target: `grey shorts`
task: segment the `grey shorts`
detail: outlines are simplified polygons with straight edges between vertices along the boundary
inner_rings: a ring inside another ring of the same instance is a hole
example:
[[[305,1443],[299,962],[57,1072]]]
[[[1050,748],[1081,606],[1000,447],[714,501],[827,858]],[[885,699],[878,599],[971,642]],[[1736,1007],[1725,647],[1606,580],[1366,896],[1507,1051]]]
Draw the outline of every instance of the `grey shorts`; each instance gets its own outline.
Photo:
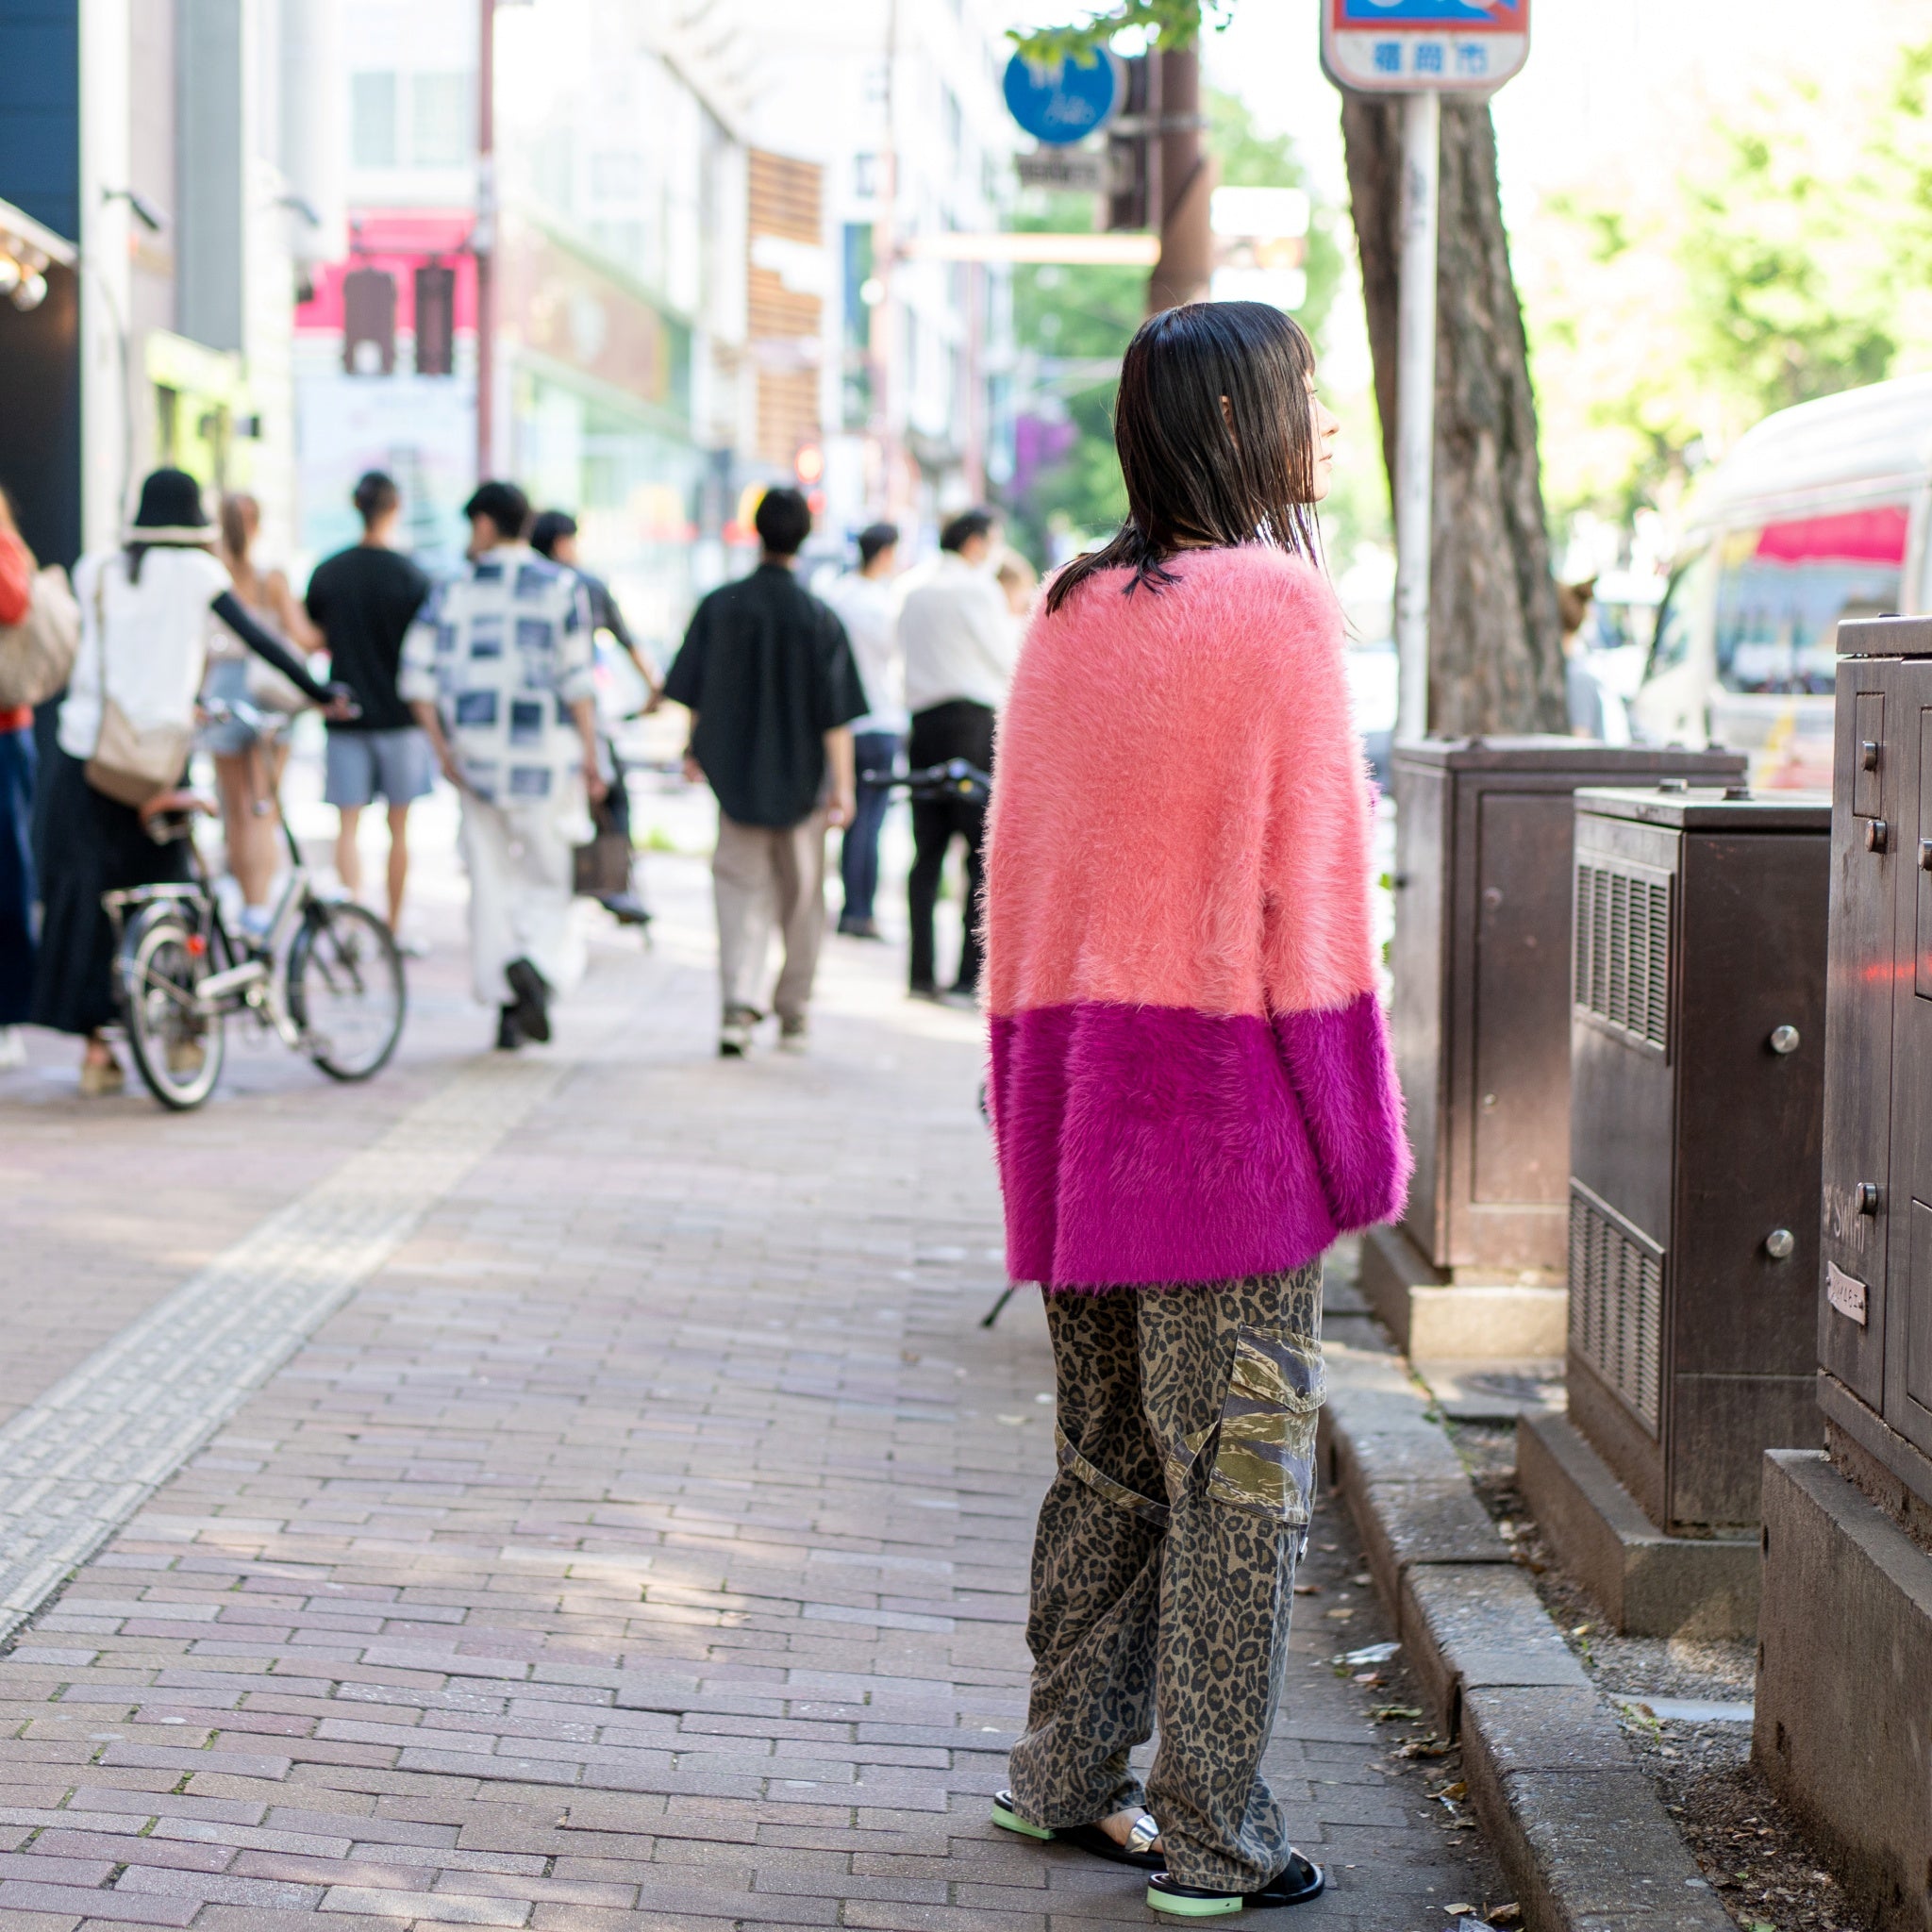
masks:
[[[329,730],[326,744],[325,801],[336,807],[362,808],[379,795],[392,807],[408,804],[430,793],[435,780],[435,760],[428,739],[422,730],[412,727],[368,731]]]

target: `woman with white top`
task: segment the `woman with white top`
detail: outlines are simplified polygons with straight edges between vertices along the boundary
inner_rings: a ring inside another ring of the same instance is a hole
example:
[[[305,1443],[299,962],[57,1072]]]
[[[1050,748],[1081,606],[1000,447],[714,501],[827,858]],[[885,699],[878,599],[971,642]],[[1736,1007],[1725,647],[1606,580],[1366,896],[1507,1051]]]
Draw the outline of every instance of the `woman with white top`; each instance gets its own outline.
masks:
[[[216,623],[285,675],[306,696],[338,712],[348,708],[347,695],[318,683],[300,660],[256,622],[236,597],[228,573],[209,549],[217,533],[205,517],[199,485],[185,472],[163,468],[147,476],[125,549],[85,555],[73,574],[83,625],[78,655],[59,716],[55,753],[43,774],[45,838],[42,924],[31,1017],[34,1024],[86,1038],[80,1090],[86,1094],[111,1094],[125,1086],[125,1075],[103,1033],[119,1016],[113,983],[113,935],[101,895],[144,884],[185,881],[191,874],[185,846],[152,842],[140,809],[112,799],[90,784],[85,768],[99,747],[108,699],[137,731],[191,726]]]
[[[270,808],[287,757],[287,741],[266,743],[253,726],[238,718],[212,723],[201,735],[200,743],[213,758],[222,809],[228,869],[242,891],[242,924],[252,939],[267,930],[270,893],[282,858],[277,822]],[[261,521],[258,500],[244,493],[226,493],[221,498],[219,556],[240,602],[270,633],[305,654],[324,647],[324,640],[293,595],[284,572],[259,569],[251,557]],[[209,661],[204,691],[208,699],[276,710],[294,694],[264,699],[249,674],[250,653],[238,638],[217,625],[209,643]]]

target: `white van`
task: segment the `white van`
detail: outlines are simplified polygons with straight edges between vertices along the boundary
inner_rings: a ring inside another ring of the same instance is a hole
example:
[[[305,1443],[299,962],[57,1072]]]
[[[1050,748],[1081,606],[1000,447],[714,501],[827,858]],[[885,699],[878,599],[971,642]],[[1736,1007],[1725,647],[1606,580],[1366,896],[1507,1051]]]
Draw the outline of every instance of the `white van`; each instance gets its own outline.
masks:
[[[1647,742],[1723,743],[1748,754],[1755,786],[1816,789],[1830,786],[1836,626],[1842,619],[1932,610],[1932,375],[1881,384],[1793,408],[1761,422],[1701,481],[1690,497],[1688,538],[1659,614],[1645,677],[1632,707],[1635,730]]]

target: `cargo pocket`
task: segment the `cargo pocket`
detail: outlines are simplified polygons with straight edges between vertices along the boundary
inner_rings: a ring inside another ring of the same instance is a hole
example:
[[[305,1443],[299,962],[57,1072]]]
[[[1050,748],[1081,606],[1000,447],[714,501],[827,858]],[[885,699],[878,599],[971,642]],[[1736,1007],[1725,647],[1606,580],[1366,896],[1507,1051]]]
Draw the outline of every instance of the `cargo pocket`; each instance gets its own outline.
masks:
[[[1208,1493],[1211,1499],[1296,1526],[1307,1526],[1311,1511],[1318,1414],[1325,1392],[1321,1346],[1315,1339],[1245,1327],[1239,1329],[1233,1371],[1219,1424]]]

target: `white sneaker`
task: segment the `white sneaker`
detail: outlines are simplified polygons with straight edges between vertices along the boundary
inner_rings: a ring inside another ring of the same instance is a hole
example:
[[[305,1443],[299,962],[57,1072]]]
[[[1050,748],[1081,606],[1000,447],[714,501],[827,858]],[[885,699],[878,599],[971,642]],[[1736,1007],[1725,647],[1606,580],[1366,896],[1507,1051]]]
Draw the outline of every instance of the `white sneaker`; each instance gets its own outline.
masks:
[[[0,1027],[0,1070],[15,1069],[25,1065],[27,1061],[26,1045],[23,1030],[18,1026]]]
[[[799,1057],[809,1051],[809,1038],[808,1023],[803,1015],[781,1019],[778,1044],[780,1051]]]
[[[397,949],[402,956],[410,958],[423,958],[429,956],[431,949],[429,941],[415,928],[397,931],[395,935]]]
[[[753,1038],[753,1029],[758,1016],[741,1008],[735,1008],[726,1013],[721,1024],[719,1039],[719,1055],[725,1058],[741,1058],[747,1054]]]

